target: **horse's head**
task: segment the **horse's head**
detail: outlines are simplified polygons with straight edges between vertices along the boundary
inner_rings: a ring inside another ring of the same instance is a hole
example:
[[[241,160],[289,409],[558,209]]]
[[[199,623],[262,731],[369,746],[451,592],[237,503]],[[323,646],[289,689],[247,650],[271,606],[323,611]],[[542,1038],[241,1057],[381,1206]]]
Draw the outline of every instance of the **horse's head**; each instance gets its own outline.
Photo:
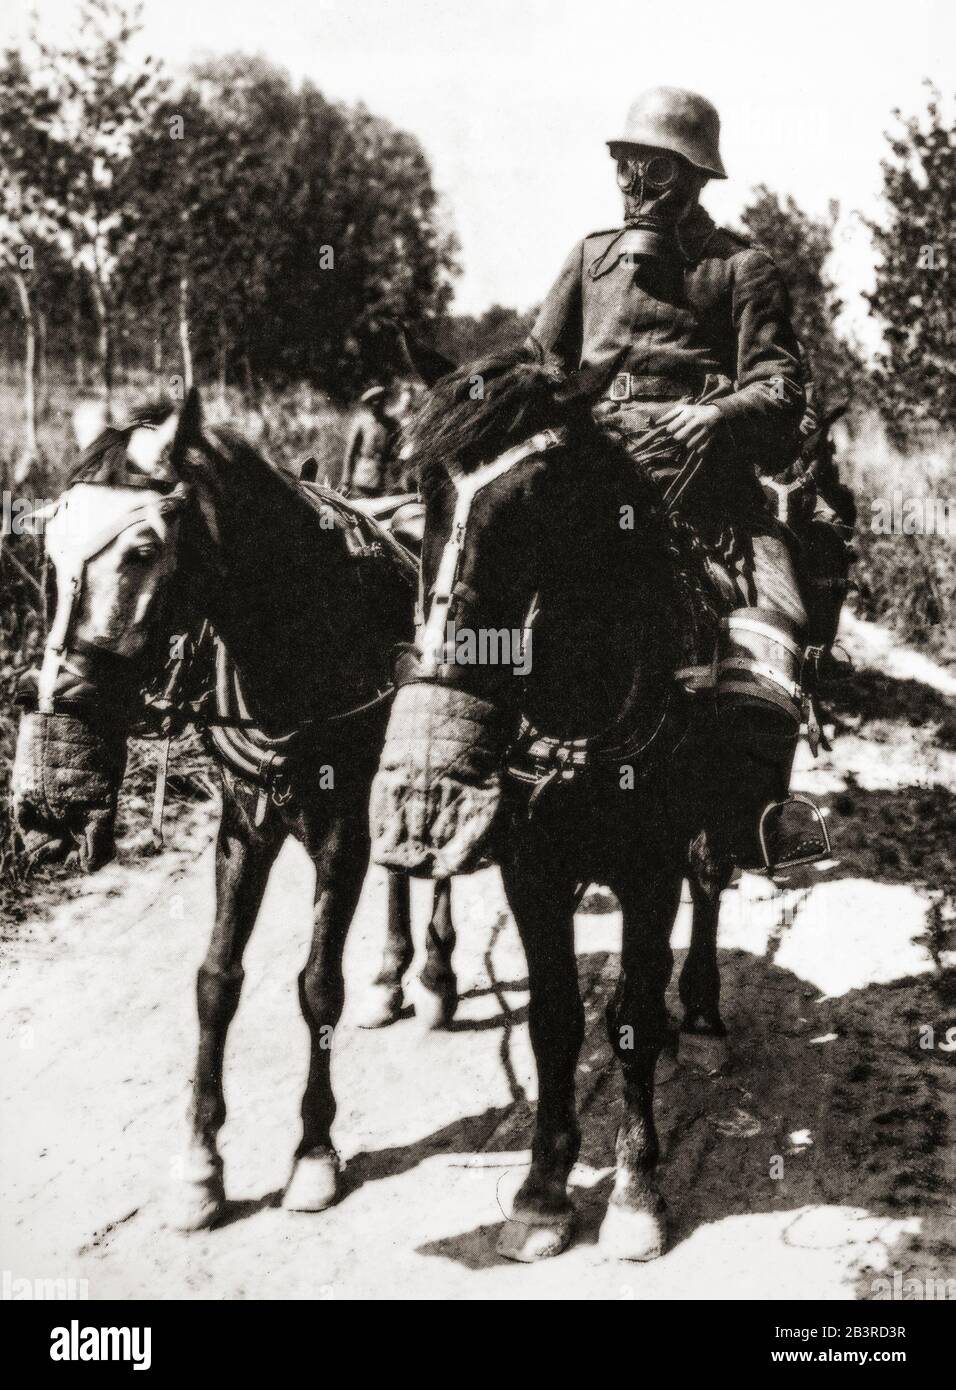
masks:
[[[624,706],[637,713],[666,663],[661,633],[670,629],[663,591],[671,577],[649,487],[638,477],[622,448],[602,434],[557,368],[528,347],[450,372],[439,380],[409,427],[427,511],[422,565],[425,622],[419,633],[420,661],[415,679],[398,690],[372,798],[373,855],[379,862],[441,877],[473,868],[489,840],[503,795],[503,760],[522,719],[562,739],[586,738],[611,725]]]
[[[64,857],[75,848],[83,868],[94,869],[112,857],[116,801],[125,766],[127,731],[137,713],[141,689],[162,670],[169,657],[169,638],[181,603],[177,588],[184,514],[189,490],[179,467],[190,433],[198,427],[198,401],[192,396],[180,413],[165,405],[138,411],[123,428],[104,428],[84,450],[59,501],[42,517],[47,554],[56,579],[56,608],[35,685],[22,691],[28,710],[21,721],[13,777],[15,813],[32,860]]]

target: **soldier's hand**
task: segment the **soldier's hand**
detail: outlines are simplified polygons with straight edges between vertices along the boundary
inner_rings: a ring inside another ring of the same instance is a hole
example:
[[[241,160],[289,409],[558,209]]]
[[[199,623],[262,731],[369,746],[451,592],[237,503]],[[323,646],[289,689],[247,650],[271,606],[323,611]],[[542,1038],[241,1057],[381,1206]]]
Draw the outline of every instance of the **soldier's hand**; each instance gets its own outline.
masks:
[[[659,417],[658,423],[664,426],[670,436],[688,449],[704,455],[712,444],[722,418],[717,407],[711,404],[680,404],[672,407]]]

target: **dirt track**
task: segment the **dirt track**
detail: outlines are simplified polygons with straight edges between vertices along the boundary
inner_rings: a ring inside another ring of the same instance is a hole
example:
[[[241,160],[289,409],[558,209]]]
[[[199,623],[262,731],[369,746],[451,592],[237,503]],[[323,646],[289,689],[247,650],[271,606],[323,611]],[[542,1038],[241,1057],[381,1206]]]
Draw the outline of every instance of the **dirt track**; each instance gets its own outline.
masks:
[[[921,1024],[935,1025],[937,1044],[953,1016],[954,921],[936,892],[956,883],[956,753],[932,743],[952,744],[956,680],[891,646],[879,632],[851,622],[848,638],[859,665],[833,754],[802,758],[798,784],[821,793],[829,808],[837,862],[779,889],[746,876],[725,896],[720,935],[723,993],[734,1058],[725,1076],[705,1076],[665,1058],[658,1091],[664,1189],[675,1221],[671,1250],[652,1266],[604,1263],[593,1243],[609,1191],[618,1084],[603,1034],[603,1005],[620,942],[617,914],[579,917],[578,950],[590,1021],[579,1074],[585,1144],[575,1176],[580,1227],[571,1251],[536,1267],[508,1265],[494,1255],[495,1236],[528,1158],[530,1077],[523,956],[493,872],[456,884],[457,966],[465,996],[451,1033],[423,1035],[411,1019],[376,1034],[354,1027],[354,1007],[378,966],[385,893],[376,874],[369,880],[345,959],[350,996],[336,1051],[337,1144],[348,1162],[348,1193],[337,1207],[317,1217],[286,1213],[276,1206],[295,1146],[307,1048],[294,985],[307,945],[311,866],[295,845],[283,852],[246,959],[246,984],[229,1045],[226,1086],[230,1111],[222,1145],[232,1209],[225,1225],[210,1233],[185,1237],[164,1226],[165,1201],[177,1182],[195,1034],[193,984],[212,913],[212,826],[201,812],[183,822],[176,847],[158,860],[117,864],[78,884],[75,898],[43,909],[5,948],[0,971],[2,1024],[0,1265],[16,1278],[86,1278],[90,1297],[869,1298],[879,1277],[956,1280],[956,1204],[953,1163],[956,1080],[950,1052],[919,1047]],[[684,907],[675,937],[679,968],[689,922]]]

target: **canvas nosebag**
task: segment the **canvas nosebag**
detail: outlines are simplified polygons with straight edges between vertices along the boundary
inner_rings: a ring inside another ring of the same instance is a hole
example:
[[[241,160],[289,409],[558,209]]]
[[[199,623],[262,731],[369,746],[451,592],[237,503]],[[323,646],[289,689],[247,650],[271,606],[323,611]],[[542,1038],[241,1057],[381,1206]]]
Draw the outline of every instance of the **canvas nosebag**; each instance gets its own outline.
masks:
[[[15,813],[30,865],[61,857],[76,846],[83,869],[94,869],[112,857],[116,802],[125,767],[125,739],[118,731],[60,713],[39,715],[30,711],[21,718],[12,776]]]
[[[507,741],[507,723],[498,707],[462,691],[438,684],[416,682],[400,687],[393,704],[380,763],[371,791],[370,816],[373,861],[388,867],[437,878],[471,872],[480,867],[501,802],[503,757]]]

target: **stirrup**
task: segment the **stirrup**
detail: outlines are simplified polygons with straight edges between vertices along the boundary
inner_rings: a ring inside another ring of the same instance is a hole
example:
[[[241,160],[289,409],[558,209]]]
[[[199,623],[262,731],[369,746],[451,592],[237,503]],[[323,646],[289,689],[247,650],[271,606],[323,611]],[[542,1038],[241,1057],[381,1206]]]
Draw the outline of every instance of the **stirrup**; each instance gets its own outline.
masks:
[[[831,855],[831,846],[825,819],[820,809],[810,796],[795,792],[782,801],[771,803],[762,811],[759,824],[759,839],[764,871],[774,872],[816,862]]]
[[[844,646],[837,641],[828,646],[821,645],[809,646],[806,650],[804,661],[804,675],[814,688],[818,688],[821,684],[831,685],[850,680],[856,672],[852,659]]]
[[[855,669],[852,658],[843,645],[836,641],[828,650],[824,651],[820,664],[819,675],[822,681],[829,684],[842,682],[850,680],[855,674]]]

